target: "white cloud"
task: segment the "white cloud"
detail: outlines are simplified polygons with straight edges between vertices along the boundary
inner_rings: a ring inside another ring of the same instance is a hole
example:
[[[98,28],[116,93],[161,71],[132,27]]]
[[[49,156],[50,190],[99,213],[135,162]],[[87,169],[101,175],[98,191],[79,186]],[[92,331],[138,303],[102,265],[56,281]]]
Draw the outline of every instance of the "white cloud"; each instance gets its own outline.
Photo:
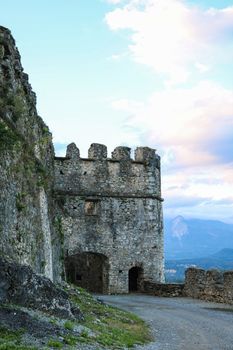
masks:
[[[233,91],[229,87],[225,87],[221,76],[221,83],[213,80],[223,72],[229,76],[232,72],[233,52],[232,38],[233,28],[233,6],[220,9],[212,8],[205,10],[184,0],[128,0],[123,3],[116,5],[115,9],[107,14],[105,18],[110,29],[114,31],[125,30],[129,40],[128,53],[135,62],[150,67],[154,73],[163,79],[164,86],[163,90],[151,93],[149,97],[143,101],[134,101],[124,98],[112,103],[112,107],[119,111],[125,111],[128,135],[139,145],[147,145],[157,149],[162,156],[163,171],[162,182],[165,201],[165,213],[174,216],[181,214],[195,217],[226,218],[232,216],[233,202],[233,127]],[[178,84],[189,82],[189,86],[185,85],[181,88]],[[203,75],[208,74],[208,79]]]
[[[233,199],[233,191],[232,164],[229,166],[213,166],[200,169],[187,169],[163,176],[163,195],[165,199],[165,203],[164,203],[166,215],[173,217],[181,214],[190,217],[194,217],[216,219],[220,219],[224,221],[232,221]]]
[[[124,99],[116,101],[112,104],[113,108],[124,110],[130,114],[127,124],[141,131],[139,136],[154,146],[162,148],[165,153],[166,157],[176,163],[176,166],[199,166],[205,164],[212,164],[218,162],[216,150],[211,148],[211,144],[224,138],[225,133],[229,133],[229,130],[233,130],[233,91],[226,89],[215,83],[207,81],[202,81],[192,88],[186,89],[182,88],[168,89],[152,94],[144,104],[140,102]]]
[[[129,50],[132,56],[135,61],[149,66],[157,73],[165,73],[169,78],[169,84],[180,83],[185,82],[193,72],[205,73],[211,66],[226,58],[230,60],[233,58],[233,48],[231,44],[232,40],[229,34],[233,29],[233,6],[225,9],[216,9],[202,10],[187,4],[183,1],[179,0],[128,0],[126,5],[118,7],[106,15],[106,21],[110,29],[115,30],[129,29],[132,33],[130,39]],[[223,49],[219,51],[219,47],[228,46],[227,56]]]
[[[227,216],[232,208],[226,200],[233,200],[233,141],[228,141],[233,139],[233,92],[215,83],[208,81],[202,81],[194,87],[187,89],[182,88],[170,89],[154,93],[144,104],[140,102],[123,99],[111,104],[114,108],[126,111],[130,116],[127,121],[128,133],[137,134],[138,138],[135,144],[147,145],[157,149],[162,156],[163,174],[163,195],[166,201],[166,213],[174,213],[174,216],[180,213],[196,216],[207,215],[210,206],[218,218],[224,217],[223,207]],[[221,215],[216,210],[220,205],[222,210]],[[220,200],[226,201],[226,206],[218,202]]]
[[[194,64],[196,65],[195,66],[199,72],[203,73],[208,72],[211,68],[210,66],[203,64],[202,64],[198,62]]]

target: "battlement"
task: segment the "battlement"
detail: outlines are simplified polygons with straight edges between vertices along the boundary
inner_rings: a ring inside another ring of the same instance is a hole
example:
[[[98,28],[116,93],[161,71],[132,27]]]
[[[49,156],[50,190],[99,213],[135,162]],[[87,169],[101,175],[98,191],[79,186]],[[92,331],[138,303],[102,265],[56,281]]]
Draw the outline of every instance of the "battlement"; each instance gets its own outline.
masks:
[[[111,154],[112,157],[110,158],[107,157],[108,151],[106,145],[96,143],[92,143],[88,151],[88,158],[80,158],[80,151],[74,142],[67,146],[66,155],[65,157],[57,157],[54,159],[66,160],[70,159],[71,160],[80,160],[84,161],[87,160],[92,161],[90,160],[97,161],[95,160],[104,161],[113,161],[118,162],[127,161],[134,162],[143,163],[147,165],[153,165],[160,169],[160,157],[156,154],[156,150],[148,147],[137,147],[134,153],[134,159],[131,158],[131,148],[124,146],[117,146]]]
[[[161,194],[160,177],[160,158],[155,152],[155,150],[148,147],[137,147],[135,151],[135,156],[133,160],[131,157],[131,149],[128,147],[120,146],[115,148],[110,159],[107,156],[107,146],[95,143],[91,144],[88,153],[88,158],[81,158],[79,150],[74,142],[67,146],[66,157],[55,157],[55,191],[62,193],[68,193],[73,195],[108,196],[113,196],[153,198],[160,199]]]

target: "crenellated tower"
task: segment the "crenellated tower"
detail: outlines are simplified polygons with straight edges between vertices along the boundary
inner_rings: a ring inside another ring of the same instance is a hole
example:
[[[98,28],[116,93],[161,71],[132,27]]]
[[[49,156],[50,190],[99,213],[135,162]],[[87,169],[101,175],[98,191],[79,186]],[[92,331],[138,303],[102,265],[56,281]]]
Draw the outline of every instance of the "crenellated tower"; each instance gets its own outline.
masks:
[[[142,290],[144,280],[162,282],[164,278],[163,271],[163,227],[160,176],[160,158],[153,149],[146,147],[138,147],[135,151],[135,158],[131,160],[131,148],[119,146],[112,153],[112,157],[108,159],[106,146],[94,143],[89,147],[88,158],[81,158],[79,150],[73,142],[67,148],[66,157],[55,157],[55,195],[59,210],[60,219],[64,236],[65,262],[67,278],[72,282],[92,291],[108,293],[126,293],[131,290]]]

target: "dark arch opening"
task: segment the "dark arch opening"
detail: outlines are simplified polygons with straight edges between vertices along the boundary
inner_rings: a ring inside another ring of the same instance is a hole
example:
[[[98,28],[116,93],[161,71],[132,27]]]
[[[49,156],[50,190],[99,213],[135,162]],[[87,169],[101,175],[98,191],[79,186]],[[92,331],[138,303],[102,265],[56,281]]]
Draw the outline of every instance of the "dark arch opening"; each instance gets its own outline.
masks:
[[[132,267],[129,271],[128,282],[129,280],[129,292],[133,292],[140,291],[142,286],[141,287],[143,273],[143,269],[140,267],[134,266],[136,267]]]
[[[86,289],[91,292],[100,293],[108,293],[109,277],[109,269],[108,258],[102,254],[95,253],[89,252],[85,252],[70,256],[65,259],[65,267],[66,271],[67,281],[71,283],[79,286]]]

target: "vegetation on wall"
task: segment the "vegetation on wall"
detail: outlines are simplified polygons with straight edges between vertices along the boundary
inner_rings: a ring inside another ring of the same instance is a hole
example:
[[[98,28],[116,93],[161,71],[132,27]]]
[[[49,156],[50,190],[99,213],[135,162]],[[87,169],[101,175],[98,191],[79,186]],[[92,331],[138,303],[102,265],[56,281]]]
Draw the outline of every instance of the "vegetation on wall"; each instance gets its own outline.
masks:
[[[13,149],[14,146],[19,140],[18,136],[2,121],[0,119],[0,151]]]
[[[17,209],[19,212],[23,211],[26,207],[25,201],[26,193],[22,192],[23,193],[17,193],[16,198],[16,205]]]
[[[11,113],[13,122],[14,121],[15,123],[17,120],[28,112],[27,104],[25,102],[25,95],[23,90],[21,87],[16,89],[16,91],[12,91],[12,89],[10,89],[8,85],[4,85],[1,92],[0,99],[0,111],[2,112],[6,112]]]

